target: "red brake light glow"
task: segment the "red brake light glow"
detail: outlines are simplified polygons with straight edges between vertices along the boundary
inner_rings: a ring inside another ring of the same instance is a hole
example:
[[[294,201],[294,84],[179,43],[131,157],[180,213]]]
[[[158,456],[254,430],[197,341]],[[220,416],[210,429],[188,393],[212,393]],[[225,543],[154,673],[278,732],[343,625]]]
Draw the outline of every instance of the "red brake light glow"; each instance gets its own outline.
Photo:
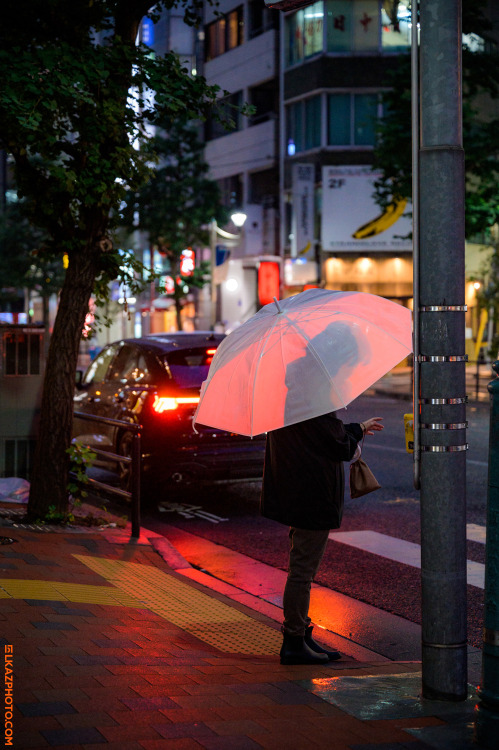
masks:
[[[214,355],[216,351],[216,348],[206,349],[206,365],[211,365],[212,360]]]
[[[156,413],[160,414],[166,411],[176,410],[179,406],[186,405],[194,405],[199,403],[200,398],[195,396],[189,397],[172,397],[160,396],[156,394],[153,403],[153,409]]]

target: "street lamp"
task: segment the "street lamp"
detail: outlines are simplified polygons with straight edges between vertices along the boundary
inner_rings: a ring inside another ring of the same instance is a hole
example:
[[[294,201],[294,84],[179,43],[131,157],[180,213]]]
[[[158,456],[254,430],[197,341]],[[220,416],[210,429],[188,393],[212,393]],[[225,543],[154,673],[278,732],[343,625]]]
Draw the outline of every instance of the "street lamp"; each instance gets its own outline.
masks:
[[[237,228],[242,228],[247,218],[247,215],[243,212],[236,211],[231,215],[231,219]]]
[[[222,279],[217,278],[217,242],[218,238],[222,239],[227,247],[236,247],[240,240],[241,234],[237,234],[231,233],[219,227],[215,219],[210,222],[210,244],[211,266],[211,304],[212,310],[211,317],[211,321],[213,328],[221,318],[221,308],[220,285]],[[238,229],[242,229],[248,215],[241,211],[235,211],[230,217],[233,223]]]

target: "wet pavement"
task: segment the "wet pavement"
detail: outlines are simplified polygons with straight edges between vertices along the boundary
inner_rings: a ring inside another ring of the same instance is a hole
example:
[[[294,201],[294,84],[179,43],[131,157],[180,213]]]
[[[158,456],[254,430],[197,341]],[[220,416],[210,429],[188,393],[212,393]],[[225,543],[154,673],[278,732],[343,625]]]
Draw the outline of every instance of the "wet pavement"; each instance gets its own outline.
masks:
[[[326,598],[320,587],[314,587],[313,612],[317,640],[342,651],[342,660],[322,666],[283,666],[279,664],[282,571],[264,570],[259,563],[215,545],[209,548],[172,530],[171,539],[144,529],[139,541],[130,539],[130,528],[91,528],[23,527],[19,515],[8,517],[14,507],[3,506],[0,553],[0,630],[6,665],[12,661],[14,702],[12,728],[5,726],[5,742],[19,748],[90,748],[104,744],[124,750],[163,748],[243,750],[247,748],[357,750],[426,750],[433,748],[472,749],[474,681],[467,701],[454,704],[420,698],[421,666],[416,655],[417,637],[392,616],[352,600],[342,602],[353,611],[353,621],[364,622],[364,631],[335,632],[334,601]]]

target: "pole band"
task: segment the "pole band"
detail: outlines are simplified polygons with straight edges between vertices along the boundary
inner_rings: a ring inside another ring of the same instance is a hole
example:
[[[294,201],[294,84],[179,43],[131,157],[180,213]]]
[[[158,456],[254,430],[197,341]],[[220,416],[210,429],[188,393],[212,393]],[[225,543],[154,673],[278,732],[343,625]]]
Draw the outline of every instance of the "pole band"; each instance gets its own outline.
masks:
[[[452,355],[446,356],[422,355],[418,355],[417,359],[419,363],[424,362],[442,363],[445,362],[468,362],[468,355]]]
[[[423,647],[443,649],[456,649],[467,648],[467,641],[461,643],[453,644],[444,644],[430,643],[423,641],[422,642]]]
[[[422,306],[418,309],[422,312],[465,312],[469,309],[467,305],[439,305],[437,306]]]
[[[449,446],[431,445],[420,446],[420,450],[423,452],[444,453],[442,452],[460,452],[468,450],[469,446],[467,443],[462,445]]]
[[[419,401],[420,404],[443,405],[451,405],[468,403],[468,395],[463,397],[447,398],[420,398]]]
[[[468,421],[460,423],[423,423],[419,426],[424,429],[433,430],[451,430],[466,429],[468,426]]]

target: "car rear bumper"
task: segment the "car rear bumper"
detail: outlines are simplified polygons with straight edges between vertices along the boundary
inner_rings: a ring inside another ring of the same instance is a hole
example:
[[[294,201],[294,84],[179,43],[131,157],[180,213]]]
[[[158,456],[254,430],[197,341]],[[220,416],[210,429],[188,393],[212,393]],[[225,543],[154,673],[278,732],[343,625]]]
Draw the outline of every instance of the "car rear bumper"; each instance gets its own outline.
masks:
[[[261,480],[263,472],[265,441],[259,440],[241,444],[233,443],[229,446],[221,444],[213,445],[195,445],[181,446],[167,457],[150,456],[144,460],[144,470],[151,475],[160,475],[163,480],[169,480],[175,483],[206,482],[225,482],[249,480]]]

